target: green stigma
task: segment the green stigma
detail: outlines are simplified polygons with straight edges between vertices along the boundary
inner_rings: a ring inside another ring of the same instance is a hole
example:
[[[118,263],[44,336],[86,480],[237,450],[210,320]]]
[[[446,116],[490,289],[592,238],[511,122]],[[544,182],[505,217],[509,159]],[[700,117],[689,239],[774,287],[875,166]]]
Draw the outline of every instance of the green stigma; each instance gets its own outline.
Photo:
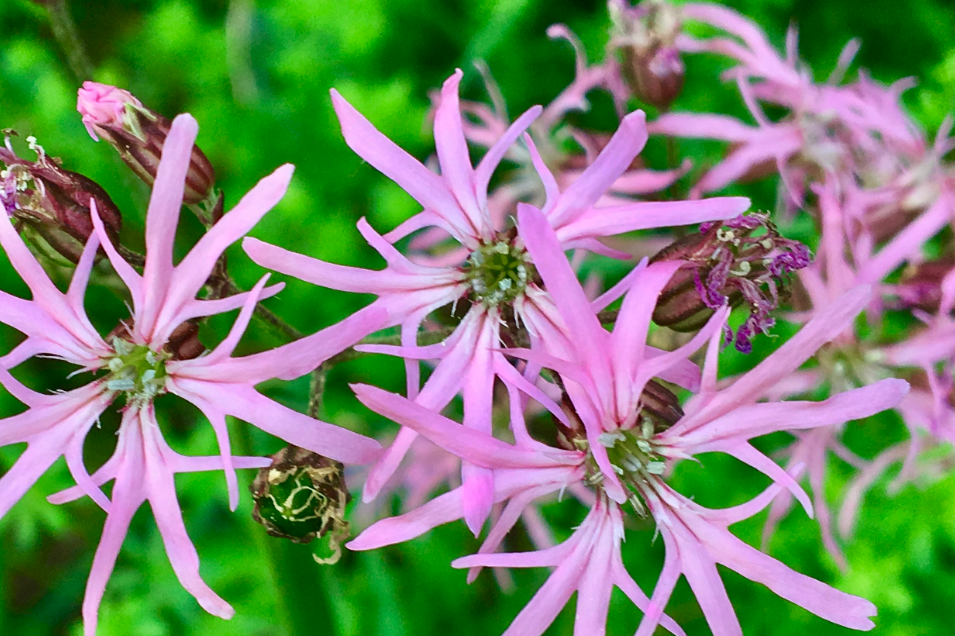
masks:
[[[165,391],[166,374],[165,365],[165,354],[152,351],[148,346],[136,345],[120,338],[113,338],[112,343],[115,355],[109,358],[107,366],[111,374],[105,384],[109,390],[127,393],[129,402],[146,402]]]
[[[499,241],[481,247],[473,252],[465,263],[464,267],[474,298],[488,306],[497,306],[503,303],[513,302],[524,293],[532,267],[527,261],[527,253],[506,241]]]

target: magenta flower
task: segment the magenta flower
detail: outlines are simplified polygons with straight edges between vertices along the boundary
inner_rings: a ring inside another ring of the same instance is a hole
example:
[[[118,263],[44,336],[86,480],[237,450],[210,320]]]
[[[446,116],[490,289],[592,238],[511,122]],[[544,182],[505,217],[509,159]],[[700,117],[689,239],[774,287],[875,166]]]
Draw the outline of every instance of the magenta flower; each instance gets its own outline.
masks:
[[[93,207],[94,228],[66,294],[57,290],[4,215],[0,219],[0,244],[34,296],[29,301],[5,295],[0,320],[25,333],[26,340],[2,360],[9,367],[37,353],[55,356],[101,375],[82,388],[49,397],[32,392],[3,371],[0,380],[30,410],[4,420],[2,444],[28,442],[28,449],[0,480],[0,515],[4,514],[60,456],[64,456],[78,487],[50,499],[58,504],[87,494],[109,513],[94,563],[83,608],[86,635],[95,634],[99,603],[132,516],[144,501],[149,501],[166,544],[167,554],[182,584],[206,610],[223,618],[230,618],[233,610],[199,579],[197,553],[187,538],[174,488],[174,473],[224,469],[232,510],[237,506],[238,490],[235,469],[268,465],[268,459],[232,457],[225,416],[238,417],[289,442],[344,462],[366,463],[377,458],[381,446],[371,439],[297,413],[257,393],[253,385],[274,377],[293,378],[312,370],[313,362],[334,355],[386,321],[380,309],[369,309],[323,331],[280,348],[240,358],[231,357],[260,297],[276,293],[282,286],[265,289],[266,275],[251,292],[216,300],[196,299],[223,250],[243,235],[282,198],[292,174],[292,166],[284,166],[263,180],[208,232],[177,266],[172,263],[172,249],[193,144],[198,130],[195,120],[186,114],[175,119],[167,139],[147,215],[145,269],[141,276],[118,255]],[[169,391],[195,404],[210,419],[220,447],[220,457],[183,457],[171,451],[162,439],[153,409],[153,398]],[[132,294],[132,317],[106,339],[99,336],[87,318],[81,303],[100,241],[111,262]],[[103,410],[118,397],[126,401],[117,452],[91,478],[81,460],[84,438]],[[196,357],[201,351],[193,319],[242,307],[229,336],[206,356]],[[110,480],[115,481],[110,501],[98,487]]]
[[[519,238],[489,213],[487,188],[491,175],[514,142],[540,113],[540,107],[531,108],[507,128],[474,169],[468,151],[458,94],[460,70],[445,82],[435,114],[434,133],[441,174],[437,176],[387,139],[333,90],[332,97],[347,144],[369,163],[394,180],[422,205],[424,210],[382,238],[362,220],[358,228],[387,262],[385,270],[373,271],[325,263],[250,239],[244,242],[245,249],[258,264],[326,287],[379,296],[372,306],[386,309],[390,325],[401,325],[403,348],[365,348],[399,354],[407,359],[409,396],[439,411],[460,392],[464,392],[465,426],[491,432],[490,410],[495,374],[513,374],[513,369],[494,348],[502,337],[501,323],[512,307],[547,300],[536,294],[532,265]],[[596,238],[639,229],[696,223],[735,216],[749,207],[748,199],[738,197],[689,202],[635,202],[609,207],[594,207],[614,181],[628,168],[647,140],[643,112],[629,115],[594,162],[563,192],[528,138],[528,149],[547,193],[543,208],[564,249],[578,248],[619,255],[598,242]],[[461,245],[441,260],[413,263],[389,243],[425,227],[438,227]],[[418,327],[434,308],[470,300],[466,316],[446,342],[430,347],[416,347]],[[476,533],[490,512],[492,489],[490,472],[463,466],[469,524]],[[403,430],[369,476],[363,493],[366,501],[372,499],[395,470],[416,435],[411,429]],[[440,359],[437,368],[418,395],[419,371],[416,359]]]

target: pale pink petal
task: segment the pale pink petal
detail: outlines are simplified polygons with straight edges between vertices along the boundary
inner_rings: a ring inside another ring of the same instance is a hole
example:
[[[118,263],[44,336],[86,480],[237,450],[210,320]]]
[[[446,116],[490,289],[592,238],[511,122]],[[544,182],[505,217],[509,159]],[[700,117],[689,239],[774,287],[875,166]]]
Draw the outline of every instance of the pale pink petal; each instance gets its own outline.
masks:
[[[520,449],[485,434],[460,425],[428,409],[405,398],[368,385],[356,384],[352,388],[361,402],[373,410],[393,420],[422,434],[436,444],[467,461],[489,468],[553,467],[563,465],[573,465],[580,462],[580,453],[556,450],[548,454]]]
[[[142,277],[129,265],[112,244],[96,209],[95,201],[90,200],[91,217],[95,230],[111,264],[118,275],[130,292],[133,303],[134,313],[141,312],[144,305],[144,286]]]
[[[467,144],[464,133],[458,92],[463,73],[458,68],[451,77],[444,82],[434,117],[434,138],[441,174],[476,235],[486,239],[490,237],[486,234],[490,231],[480,207],[475,193],[474,174]]]
[[[718,197],[694,201],[637,202],[632,204],[588,209],[572,221],[558,228],[557,233],[559,239],[562,243],[586,237],[604,237],[632,231],[664,227],[688,225],[731,218],[741,214],[750,208],[751,202],[747,197]]]
[[[344,138],[349,147],[373,167],[395,182],[424,208],[443,216],[454,228],[468,228],[467,224],[455,198],[448,190],[439,176],[434,174],[408,153],[400,148],[376,129],[333,88],[331,94],[333,105],[341,125]]]
[[[770,356],[727,388],[721,391],[698,410],[691,411],[673,427],[671,435],[683,434],[742,405],[759,399],[778,381],[785,378],[799,367],[823,345],[833,339],[850,326],[854,318],[866,305],[871,294],[869,286],[857,286],[819,313],[794,336]]]
[[[226,414],[248,422],[268,433],[293,444],[344,463],[364,464],[374,461],[381,453],[381,446],[377,441],[337,426],[316,420],[279,404],[258,393],[250,386],[243,384],[235,384],[170,377],[167,386],[169,391],[190,401],[196,396]]]
[[[747,545],[724,530],[715,530],[705,537],[709,550],[713,553],[718,562],[734,570],[749,579],[764,584],[776,594],[833,623],[857,630],[870,630],[875,626],[869,617],[876,614],[876,608],[871,602],[835,589],[828,585],[794,571],[778,561]]]
[[[208,587],[199,575],[199,559],[195,548],[187,534],[178,502],[172,473],[163,462],[165,443],[157,439],[159,433],[154,422],[148,422],[155,417],[149,413],[144,413],[143,423],[144,447],[146,467],[146,479],[150,504],[170,562],[181,585],[194,596],[204,610],[220,618],[229,619],[235,614],[233,608]]]
[[[418,435],[417,431],[404,427],[398,433],[392,443],[383,453],[369,472],[363,487],[362,500],[366,503],[373,501],[395,472],[406,455],[412,444]]]
[[[312,371],[328,358],[346,349],[367,335],[386,326],[387,312],[372,305],[325,329],[283,346],[263,352],[238,358],[230,358],[209,364],[201,357],[196,359],[171,362],[166,366],[170,373],[177,377],[216,382],[247,382],[253,385],[273,378],[291,380]]]
[[[674,435],[666,431],[660,436],[665,439],[672,439],[683,448],[692,449],[722,440],[745,440],[778,431],[807,429],[832,425],[865,418],[895,406],[909,391],[908,382],[896,379],[886,379],[869,385],[837,394],[827,400],[816,402],[794,401],[754,404],[739,407],[729,413],[681,434]]]
[[[526,111],[513,122],[482,158],[475,170],[474,177],[475,189],[481,209],[486,209],[488,185],[493,173],[514,143],[542,112],[542,106],[536,105]]]
[[[410,540],[419,536],[438,526],[462,518],[463,512],[460,488],[436,497],[419,508],[403,515],[384,519],[375,523],[346,545],[351,551],[369,550]]]
[[[175,118],[164,142],[146,217],[146,260],[143,275],[143,285],[146,292],[143,306],[137,317],[137,329],[144,334],[151,334],[160,311],[171,288],[173,265],[173,248],[180,211],[182,206],[186,177],[190,167],[190,160],[194,143],[198,133],[198,123],[189,114],[183,114]]]
[[[606,192],[617,178],[627,170],[633,160],[643,148],[648,138],[645,113],[638,110],[624,117],[614,135],[595,160],[573,184],[563,193],[553,209],[547,215],[555,229],[573,220],[579,212],[592,207]]]
[[[219,257],[227,247],[238,240],[256,225],[260,219],[278,203],[285,194],[295,168],[287,163],[258,182],[255,187],[246,194],[235,207],[221,218],[198,242],[175,269],[156,327],[158,339],[164,339],[182,322],[177,317],[187,302],[192,300],[205,283]]]
[[[545,195],[545,201],[544,205],[541,209],[546,215],[558,201],[561,193],[559,186],[553,174],[540,155],[537,148],[529,134],[524,134],[524,140],[529,152],[533,166],[542,182]]]

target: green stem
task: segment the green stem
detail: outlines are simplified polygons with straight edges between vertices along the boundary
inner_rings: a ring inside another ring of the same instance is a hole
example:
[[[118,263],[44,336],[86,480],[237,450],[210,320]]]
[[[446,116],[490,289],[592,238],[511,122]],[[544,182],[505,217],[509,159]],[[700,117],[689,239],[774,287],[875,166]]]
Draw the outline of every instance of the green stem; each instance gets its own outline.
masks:
[[[296,636],[295,626],[289,602],[288,586],[283,576],[285,569],[281,552],[282,546],[280,542],[268,536],[261,525],[255,522],[251,515],[246,515],[246,525],[253,538],[258,552],[263,556],[268,568],[264,578],[271,589],[276,606],[275,615],[287,636]],[[235,447],[239,454],[249,456],[253,455],[252,442],[248,426],[244,425],[239,427],[233,437]],[[249,486],[248,480],[243,479],[245,487]]]
[[[70,67],[79,82],[92,78],[94,69],[76,29],[65,0],[45,0],[45,5],[50,17],[51,27],[54,35],[66,55]]]

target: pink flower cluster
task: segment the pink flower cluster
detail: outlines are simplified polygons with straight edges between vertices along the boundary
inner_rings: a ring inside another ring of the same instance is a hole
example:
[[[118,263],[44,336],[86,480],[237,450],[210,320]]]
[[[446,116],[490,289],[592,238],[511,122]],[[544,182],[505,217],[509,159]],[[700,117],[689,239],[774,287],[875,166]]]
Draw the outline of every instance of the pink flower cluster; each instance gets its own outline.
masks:
[[[371,522],[347,547],[362,551],[409,540],[458,519],[484,541],[477,553],[452,562],[473,580],[483,568],[552,568],[546,582],[504,633],[509,636],[542,634],[576,591],[575,635],[604,635],[614,586],[644,612],[635,634],[684,633],[664,610],[682,574],[716,636],[737,636],[743,631],[716,567],[719,563],[828,621],[859,631],[874,628],[875,605],[796,571],[737,538],[728,527],[770,508],[766,538],[795,501],[820,522],[825,545],[841,560],[823,490],[829,451],[861,469],[841,512],[840,527],[847,535],[866,487],[891,463],[905,458],[904,477],[916,474],[920,445],[955,440],[955,272],[955,258],[928,262],[922,248],[950,223],[955,203],[947,130],[931,145],[898,104],[905,83],[883,88],[865,76],[841,84],[856,47],[850,42],[829,82],[818,85],[797,58],[794,31],[782,57],[753,22],[717,4],[609,1],[613,27],[606,61],[592,66],[575,35],[559,24],[547,33],[573,44],[577,78],[548,107],[535,106],[510,123],[499,90],[488,77],[495,107],[460,100],[461,69],[448,78],[434,100],[435,162],[424,164],[391,141],[334,89],[330,95],[345,141],[358,156],[410,194],[422,211],[382,234],[361,218],[357,229],[386,263],[381,270],[332,264],[248,237],[241,244],[255,264],[323,287],[376,297],[367,307],[327,328],[262,353],[232,357],[261,300],[281,290],[264,276],[250,292],[238,292],[223,275],[221,255],[281,200],[292,176],[292,166],[280,167],[217,219],[177,265],[172,257],[181,207],[215,205],[214,170],[195,145],[197,123],[183,114],[167,126],[126,91],[89,82],[80,91],[79,110],[90,135],[121,143],[124,159],[153,188],[146,221],[146,255],[139,263],[101,220],[96,198],[84,198],[91,228],[68,290],[58,290],[11,220],[37,207],[35,169],[3,153],[1,246],[32,293],[29,301],[0,291],[0,320],[26,337],[0,360],[0,383],[29,409],[0,421],[0,444],[28,443],[18,462],[0,480],[0,517],[62,456],[77,486],[48,498],[57,505],[87,495],[108,513],[82,606],[87,636],[95,634],[100,602],[134,512],[148,501],[179,581],[208,612],[228,619],[233,609],[203,582],[175,492],[175,473],[223,470],[231,509],[239,502],[236,469],[275,467],[268,458],[233,456],[225,417],[236,417],[308,451],[348,464],[370,464],[362,485],[365,503],[401,487],[409,492],[404,514]],[[401,427],[385,450],[377,441],[293,411],[256,391],[257,383],[312,373],[344,350],[401,357],[407,370],[404,396],[363,384],[352,387],[361,403]],[[767,477],[763,494],[735,507],[711,510],[680,490],[679,464],[707,453],[727,454]],[[686,54],[722,55],[755,124],[717,113],[678,112]],[[167,392],[188,400],[210,421],[220,450],[215,457],[186,457],[169,449],[153,401]],[[94,264],[102,252],[128,290],[131,315],[105,336],[93,327],[82,304]],[[900,414],[912,438],[867,462],[840,441],[847,424],[893,408]],[[655,586],[644,592],[621,558],[629,515],[653,522],[667,553]],[[653,168],[639,156],[650,136],[718,139],[731,144],[722,160],[702,173],[692,171],[693,156]],[[23,385],[9,372],[34,356],[56,356],[92,378],[80,389],[45,396]],[[801,323],[797,333],[741,376],[719,378],[719,358],[729,342],[748,354],[761,333],[771,335],[778,317]],[[83,461],[84,439],[103,411],[117,401],[123,414],[115,454],[91,474]],[[750,198],[701,196],[773,174],[779,175],[784,215],[750,212]],[[564,116],[584,108],[590,90],[610,91],[620,119],[613,134],[574,129]],[[540,509],[554,505],[582,508],[583,522],[558,544]],[[208,351],[197,338],[203,318],[240,309],[229,336]],[[886,342],[873,327],[888,312],[902,311],[921,324],[901,341]],[[632,264],[620,282],[580,281],[580,265],[605,259]],[[758,449],[752,440],[782,430],[794,435],[785,468]],[[807,213],[820,234],[814,250],[786,236],[785,222]],[[502,553],[505,537],[522,522],[539,548],[532,552]],[[706,40],[689,37],[682,27],[688,21],[708,24],[720,33]],[[397,332],[392,344],[360,342],[382,329]],[[281,513],[291,523],[299,512],[292,493]],[[460,423],[442,413],[457,399],[463,407]],[[659,113],[650,122],[635,101]],[[805,473],[813,498],[798,483]]]

